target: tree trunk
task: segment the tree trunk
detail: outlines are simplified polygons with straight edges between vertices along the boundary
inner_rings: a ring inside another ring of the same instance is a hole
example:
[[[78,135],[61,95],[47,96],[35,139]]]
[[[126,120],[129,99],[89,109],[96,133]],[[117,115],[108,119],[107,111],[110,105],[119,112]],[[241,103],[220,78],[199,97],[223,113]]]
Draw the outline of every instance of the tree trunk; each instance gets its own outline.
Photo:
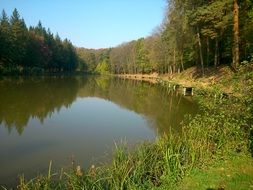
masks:
[[[209,65],[209,61],[210,49],[210,45],[208,36],[206,40],[207,50],[207,61],[206,59],[207,65]]]
[[[183,71],[184,71],[184,67],[183,58],[183,52],[182,50],[180,57],[181,66]]]
[[[203,56],[202,49],[202,45],[200,37],[200,33],[198,31],[197,35],[199,48],[200,58],[201,64],[202,74],[204,77],[204,69]]]
[[[218,64],[218,39],[216,36],[215,41],[215,57],[214,64],[216,68]]]
[[[171,65],[170,67],[170,73],[172,76],[173,73],[173,69]]]
[[[174,50],[173,63],[173,72],[176,72],[176,48],[174,46]]]
[[[235,70],[239,64],[239,10],[238,1],[236,0],[234,0],[233,17],[234,17],[233,20],[233,30],[234,34],[233,55],[233,61],[232,66]]]

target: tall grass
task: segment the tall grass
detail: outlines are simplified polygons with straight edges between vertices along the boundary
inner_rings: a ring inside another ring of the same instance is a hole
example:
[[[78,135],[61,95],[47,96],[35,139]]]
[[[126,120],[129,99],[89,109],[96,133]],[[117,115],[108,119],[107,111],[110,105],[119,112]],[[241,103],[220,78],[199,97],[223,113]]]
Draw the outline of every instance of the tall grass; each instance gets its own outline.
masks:
[[[111,164],[102,166],[97,168],[91,167],[90,170],[78,174],[76,170],[72,170],[64,173],[62,179],[58,178],[52,178],[51,170],[46,177],[41,176],[33,180],[26,182],[23,177],[18,188],[22,190],[33,189],[110,189],[114,190],[135,189],[151,189],[166,184],[167,188],[179,181],[194,168],[206,167],[219,159],[226,159],[228,156],[241,151],[247,151],[247,134],[241,128],[241,123],[233,118],[224,115],[220,113],[211,115],[207,112],[191,119],[190,123],[183,126],[183,131],[180,137],[171,135],[163,136],[154,143],[146,143],[141,145],[133,151],[126,148],[126,146],[119,146],[117,147]]]

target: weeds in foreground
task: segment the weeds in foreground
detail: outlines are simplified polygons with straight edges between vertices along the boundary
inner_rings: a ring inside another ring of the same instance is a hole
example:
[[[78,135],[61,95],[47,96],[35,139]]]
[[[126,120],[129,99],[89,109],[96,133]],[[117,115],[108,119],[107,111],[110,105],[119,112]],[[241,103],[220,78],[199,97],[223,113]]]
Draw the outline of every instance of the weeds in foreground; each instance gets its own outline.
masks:
[[[27,182],[22,177],[18,188],[22,190],[33,189],[113,189],[117,190],[132,189],[150,189],[165,184],[169,187],[182,179],[185,175],[190,173],[193,168],[201,168],[206,167],[218,160],[226,159],[231,155],[237,152],[246,152],[248,147],[248,136],[241,127],[242,123],[232,118],[222,114],[210,114],[206,112],[202,115],[197,115],[189,124],[184,126],[182,135],[178,137],[171,135],[161,137],[156,143],[146,143],[141,145],[133,151],[128,150],[125,146],[118,146],[111,164],[96,168],[92,167],[89,171],[85,171],[80,172],[80,168],[76,170],[69,171],[64,173],[62,179],[57,179],[50,171],[47,176],[41,176],[33,180]]]

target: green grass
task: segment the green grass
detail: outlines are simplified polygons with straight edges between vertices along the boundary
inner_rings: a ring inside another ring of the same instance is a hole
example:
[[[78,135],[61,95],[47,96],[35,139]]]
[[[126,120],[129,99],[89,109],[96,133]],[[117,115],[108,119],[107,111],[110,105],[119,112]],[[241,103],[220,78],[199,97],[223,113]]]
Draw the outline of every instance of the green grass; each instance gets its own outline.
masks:
[[[185,177],[180,183],[173,187],[173,189],[178,190],[201,190],[205,189],[206,190],[210,189],[216,190],[220,189],[233,190],[248,190],[253,189],[253,162],[252,158],[248,155],[238,154],[233,157],[227,160],[222,161],[215,164],[209,168],[205,169],[193,169],[188,176]]]

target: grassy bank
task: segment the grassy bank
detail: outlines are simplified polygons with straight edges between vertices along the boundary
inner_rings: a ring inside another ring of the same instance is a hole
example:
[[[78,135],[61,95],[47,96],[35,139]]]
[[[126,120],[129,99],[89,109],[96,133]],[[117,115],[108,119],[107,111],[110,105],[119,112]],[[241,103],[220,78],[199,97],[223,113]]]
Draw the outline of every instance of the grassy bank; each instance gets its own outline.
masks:
[[[228,159],[214,164],[208,168],[200,169],[196,168],[192,170],[190,174],[183,179],[180,183],[172,188],[176,190],[189,189],[199,190],[206,189],[232,189],[230,190],[239,189],[253,189],[253,159],[249,156],[242,154],[238,154]]]
[[[89,170],[83,171],[80,167],[75,166],[67,171],[54,172],[50,164],[48,175],[44,176],[39,176],[32,180],[28,181],[21,177],[18,188],[23,190],[32,189],[113,189],[117,190],[130,189],[221,189],[252,189],[253,181],[252,173],[253,169],[252,159],[253,147],[253,121],[253,68],[251,63],[242,67],[238,72],[225,77],[218,81],[210,88],[198,88],[196,99],[199,103],[201,107],[200,114],[193,117],[189,116],[182,124],[182,133],[178,136],[174,136],[170,134],[162,136],[155,143],[145,143],[140,145],[133,150],[129,150],[126,146],[118,146],[115,152],[111,163],[97,167],[92,165]],[[231,85],[233,95],[226,97],[214,96],[219,93],[224,91],[224,87]]]

